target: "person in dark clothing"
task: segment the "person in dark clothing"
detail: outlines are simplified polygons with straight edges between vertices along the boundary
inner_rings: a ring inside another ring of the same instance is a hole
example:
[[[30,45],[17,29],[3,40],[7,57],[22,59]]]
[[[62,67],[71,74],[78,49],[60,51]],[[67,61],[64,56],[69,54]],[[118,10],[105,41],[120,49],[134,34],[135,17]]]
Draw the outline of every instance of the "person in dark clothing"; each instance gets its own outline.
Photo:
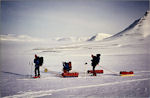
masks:
[[[40,77],[40,68],[39,70],[40,66],[40,63],[39,58],[35,53],[35,60],[34,58],[35,68],[35,77],[38,77],[36,76]],[[38,71],[38,76],[37,74]]]
[[[93,76],[96,76],[95,68],[97,64],[98,66],[99,63],[101,54],[97,54],[96,56],[92,55],[91,54],[92,60],[91,59],[92,62],[91,64],[93,68]]]
[[[66,63],[68,62],[63,62],[63,72],[65,73],[69,72],[72,68],[72,66],[71,62]]]

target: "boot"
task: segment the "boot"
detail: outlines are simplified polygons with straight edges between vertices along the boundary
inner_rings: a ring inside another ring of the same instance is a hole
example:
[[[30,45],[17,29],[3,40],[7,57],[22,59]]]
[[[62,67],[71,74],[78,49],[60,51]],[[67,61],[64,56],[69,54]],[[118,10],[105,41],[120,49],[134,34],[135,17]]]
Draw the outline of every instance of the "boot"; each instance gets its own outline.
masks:
[[[96,73],[93,73],[93,76],[96,76]]]

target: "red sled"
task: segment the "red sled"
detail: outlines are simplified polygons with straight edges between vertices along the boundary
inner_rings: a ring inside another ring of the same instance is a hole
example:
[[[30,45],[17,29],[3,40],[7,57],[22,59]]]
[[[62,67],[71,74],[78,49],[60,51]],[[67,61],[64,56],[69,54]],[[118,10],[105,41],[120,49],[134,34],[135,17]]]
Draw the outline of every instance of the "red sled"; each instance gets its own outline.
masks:
[[[98,73],[102,74],[103,72],[103,70],[95,70],[96,73]],[[93,73],[93,70],[88,70],[87,73]]]
[[[126,72],[128,71],[121,71],[120,74],[122,76],[133,76],[134,74],[134,72],[132,71]]]
[[[62,73],[62,76],[65,77],[78,77],[79,73],[75,72],[71,72],[73,73]]]

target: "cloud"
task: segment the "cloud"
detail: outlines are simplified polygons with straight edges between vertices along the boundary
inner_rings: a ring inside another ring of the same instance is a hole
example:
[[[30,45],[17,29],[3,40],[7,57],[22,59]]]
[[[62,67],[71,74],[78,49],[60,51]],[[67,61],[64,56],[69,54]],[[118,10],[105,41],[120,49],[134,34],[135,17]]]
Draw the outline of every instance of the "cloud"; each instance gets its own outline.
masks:
[[[22,42],[34,42],[45,41],[42,39],[33,37],[26,35],[20,35],[12,34],[8,34],[6,35],[0,35],[0,40],[3,41],[9,41]]]

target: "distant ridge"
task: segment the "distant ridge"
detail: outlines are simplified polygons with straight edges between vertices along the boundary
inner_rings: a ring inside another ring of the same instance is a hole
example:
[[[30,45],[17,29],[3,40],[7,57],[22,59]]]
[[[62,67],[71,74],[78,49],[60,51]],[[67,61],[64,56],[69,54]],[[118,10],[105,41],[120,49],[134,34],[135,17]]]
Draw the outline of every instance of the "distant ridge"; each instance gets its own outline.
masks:
[[[100,33],[96,34],[95,36],[93,36],[89,39],[87,40],[90,41],[99,41],[111,36],[112,36],[112,35],[104,33]]]
[[[150,36],[150,11],[146,11],[148,12],[145,12],[144,16],[141,18],[136,20],[130,25],[122,31],[106,39],[111,39],[123,37],[127,36],[130,37],[128,36],[135,38],[136,37],[140,37],[144,38]]]

